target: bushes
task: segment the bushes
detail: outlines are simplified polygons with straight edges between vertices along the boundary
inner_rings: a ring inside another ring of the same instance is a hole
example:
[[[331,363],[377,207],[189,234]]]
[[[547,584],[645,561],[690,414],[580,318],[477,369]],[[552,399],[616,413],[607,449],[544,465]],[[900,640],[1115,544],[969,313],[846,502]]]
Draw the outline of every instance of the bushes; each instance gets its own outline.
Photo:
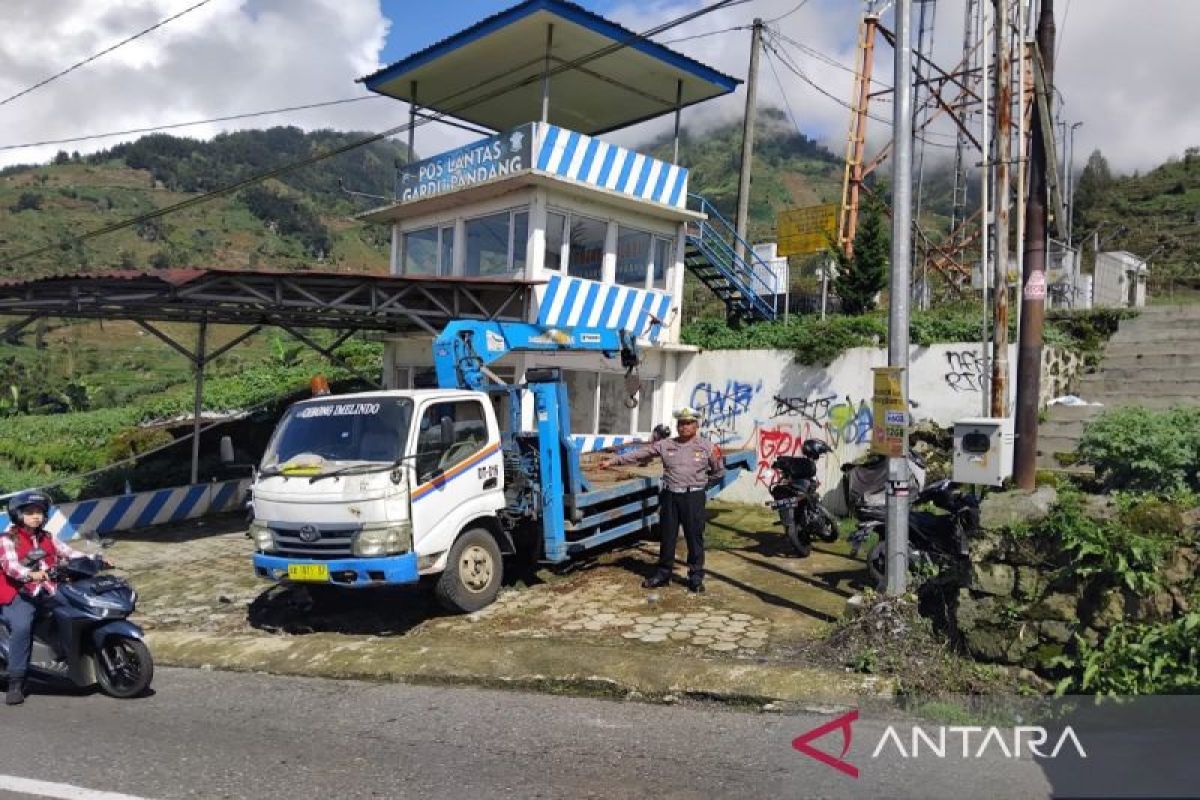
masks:
[[[743,349],[766,348],[794,350],[797,362],[807,364],[827,364],[848,348],[877,345],[887,339],[888,320],[885,312],[874,312],[861,316],[830,315],[824,322],[813,315],[794,316],[788,322],[758,323],[731,329],[722,318],[701,318],[685,324],[682,330],[683,342],[707,349]],[[1058,314],[1047,320],[1044,343],[1078,352],[1089,358],[1099,353],[1122,319],[1135,314],[1127,310],[1100,309]],[[960,342],[979,342],[982,332],[981,310],[978,304],[961,303],[940,306],[926,311],[914,311],[910,323],[910,341],[915,346]],[[1010,341],[1016,341],[1017,331],[1015,317],[1010,322]]]
[[[793,317],[787,322],[760,323],[731,329],[723,319],[704,318],[685,324],[682,331],[683,342],[708,349],[742,349],[765,348],[794,350],[796,362],[808,364],[827,364],[846,350],[854,347],[877,346],[887,338],[887,317],[883,312],[858,316],[832,315],[823,320],[811,315]],[[912,345],[922,346],[943,342],[973,342],[978,340],[981,328],[978,309],[967,306],[949,306],[914,314],[910,330]]]
[[[1106,488],[1166,493],[1187,489],[1200,492],[1200,408],[1179,408],[1162,412],[1138,407],[1130,407],[1108,411],[1088,426],[1079,446],[1080,457],[1095,467],[1097,475]]]
[[[1058,692],[1078,692],[1111,695],[1194,693],[1200,688],[1200,612],[1192,612],[1170,622],[1150,624],[1119,623],[1110,630],[1107,637],[1095,645],[1082,640],[1076,656],[1064,656],[1057,659],[1059,665],[1072,668],[1073,673],[1058,683]]]

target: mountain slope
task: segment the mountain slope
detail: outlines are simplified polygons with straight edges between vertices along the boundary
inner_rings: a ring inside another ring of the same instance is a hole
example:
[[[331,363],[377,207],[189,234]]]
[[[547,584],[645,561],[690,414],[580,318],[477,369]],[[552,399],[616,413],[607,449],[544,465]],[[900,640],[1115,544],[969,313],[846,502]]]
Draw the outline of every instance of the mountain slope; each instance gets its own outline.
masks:
[[[376,142],[228,196],[9,266],[5,259],[228,185],[256,173],[341,145],[365,134],[325,131],[306,133],[293,127],[227,133],[207,142],[158,134],[85,157],[60,153],[50,165],[9,167],[0,176],[0,273],[29,276],[85,270],[161,268],[175,266],[242,268],[309,268],[387,271],[390,236],[385,227],[359,224],[348,217],[376,202],[344,193],[339,185],[372,195],[390,196],[395,164],[403,159],[403,148],[390,142]]]

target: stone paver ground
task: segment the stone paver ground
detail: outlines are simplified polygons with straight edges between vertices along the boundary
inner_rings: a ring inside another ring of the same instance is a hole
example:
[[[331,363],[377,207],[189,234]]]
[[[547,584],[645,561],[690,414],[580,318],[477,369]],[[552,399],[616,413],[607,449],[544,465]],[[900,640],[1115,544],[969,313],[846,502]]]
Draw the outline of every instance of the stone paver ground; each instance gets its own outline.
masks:
[[[862,587],[866,576],[862,561],[849,559],[844,542],[815,546],[809,559],[795,559],[771,514],[754,507],[714,505],[710,511],[707,594],[691,595],[680,582],[654,592],[639,588],[640,581],[653,571],[657,545],[641,541],[601,555],[560,575],[543,570],[526,582],[506,586],[495,604],[473,615],[450,616],[439,609],[425,586],[353,592],[271,585],[255,577],[250,567],[251,546],[240,517],[223,517],[119,535],[109,554],[139,590],[138,621],[149,629],[227,635],[300,636],[311,633],[333,633],[353,637],[405,637],[463,641],[550,639],[569,647],[572,642],[644,649],[648,656],[662,650],[705,657],[765,661],[792,651],[788,644],[818,634],[842,614],[846,600]]]

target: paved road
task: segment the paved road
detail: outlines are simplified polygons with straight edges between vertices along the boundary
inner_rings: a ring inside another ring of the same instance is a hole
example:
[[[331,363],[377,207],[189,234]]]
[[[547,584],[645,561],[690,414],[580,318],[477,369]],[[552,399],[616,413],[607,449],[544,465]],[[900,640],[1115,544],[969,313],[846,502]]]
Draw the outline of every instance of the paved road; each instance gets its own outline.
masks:
[[[1048,789],[1041,770],[1033,762],[870,760],[870,750],[886,726],[879,720],[860,719],[853,727],[854,745],[847,758],[863,767],[860,778],[850,778],[792,749],[792,738],[836,716],[750,713],[701,704],[668,706],[450,687],[421,687],[162,668],[156,677],[154,697],[120,702],[100,696],[34,696],[21,708],[0,708],[0,798],[57,797],[104,800],[113,792],[140,798],[473,798],[643,798],[657,800],[681,798],[936,797],[1046,797]],[[63,756],[61,765],[38,767],[52,751]],[[837,734],[818,745],[837,755]]]

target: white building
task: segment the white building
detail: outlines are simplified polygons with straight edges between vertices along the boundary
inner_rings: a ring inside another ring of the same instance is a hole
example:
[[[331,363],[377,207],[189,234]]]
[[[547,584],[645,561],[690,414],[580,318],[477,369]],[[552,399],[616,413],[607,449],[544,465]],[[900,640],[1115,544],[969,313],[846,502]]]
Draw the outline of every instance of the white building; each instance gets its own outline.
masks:
[[[1096,307],[1143,307],[1146,302],[1146,284],[1148,273],[1148,265],[1146,261],[1126,251],[1100,252],[1095,259],[1093,300]]]
[[[676,398],[675,382],[691,349],[678,343],[685,261],[706,262],[705,254],[729,245],[710,238],[714,220],[688,205],[688,171],[679,165],[603,141],[599,134],[664,114],[679,113],[682,107],[734,91],[739,81],[645,39],[616,49],[634,36],[629,30],[563,0],[530,0],[362,79],[368,88],[498,132],[493,135],[406,166],[399,173],[396,202],[363,215],[363,219],[393,227],[392,270],[397,274],[525,282],[526,320],[553,327],[596,326],[632,331],[643,345],[640,404],[626,409],[625,374],[618,361],[591,354],[513,354],[495,372],[504,380],[521,380],[524,370],[545,365],[563,367],[571,402],[571,429],[586,450],[613,443],[614,439],[647,432],[687,398]],[[430,337],[392,336],[385,351],[386,381],[395,388],[411,387],[431,378]],[[763,281],[761,265],[746,266],[747,282]],[[453,98],[431,106],[425,97]]]

